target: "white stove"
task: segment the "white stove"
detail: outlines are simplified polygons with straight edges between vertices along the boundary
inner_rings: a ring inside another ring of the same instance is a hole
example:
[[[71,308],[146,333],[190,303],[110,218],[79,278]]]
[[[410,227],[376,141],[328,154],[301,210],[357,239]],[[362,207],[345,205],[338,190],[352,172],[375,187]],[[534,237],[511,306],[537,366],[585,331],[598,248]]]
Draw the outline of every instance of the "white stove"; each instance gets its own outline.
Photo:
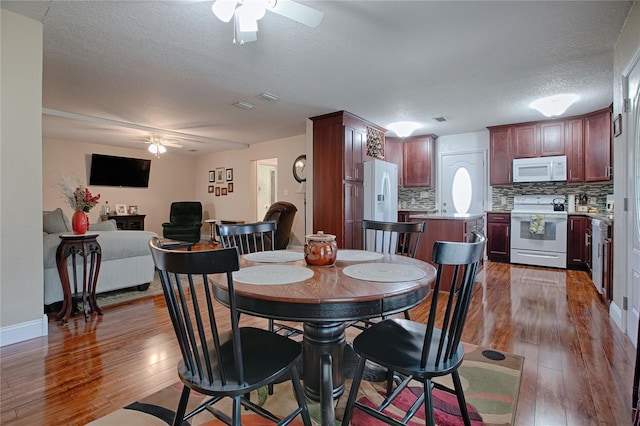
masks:
[[[567,228],[567,212],[563,210],[557,211],[558,207],[564,206],[564,196],[542,195],[524,195],[514,197],[514,208],[511,214],[511,262],[539,266],[543,266],[559,268],[566,268]]]

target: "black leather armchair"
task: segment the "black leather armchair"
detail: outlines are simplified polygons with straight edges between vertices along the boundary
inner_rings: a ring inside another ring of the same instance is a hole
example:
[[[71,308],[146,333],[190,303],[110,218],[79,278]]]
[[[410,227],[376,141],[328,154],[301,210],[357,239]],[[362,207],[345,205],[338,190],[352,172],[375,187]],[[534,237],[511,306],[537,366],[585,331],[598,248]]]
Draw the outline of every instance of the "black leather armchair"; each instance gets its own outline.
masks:
[[[165,238],[193,243],[197,243],[200,239],[200,235],[202,224],[202,206],[200,202],[194,201],[182,201],[180,202],[172,202],[170,210],[170,217],[169,222],[162,223],[163,229],[163,237]]]
[[[272,204],[265,215],[263,221],[276,221],[277,225],[275,236],[274,249],[276,250],[285,249],[289,243],[291,231],[297,208],[291,203],[283,201],[279,201]],[[271,244],[269,236],[265,234],[265,243]]]

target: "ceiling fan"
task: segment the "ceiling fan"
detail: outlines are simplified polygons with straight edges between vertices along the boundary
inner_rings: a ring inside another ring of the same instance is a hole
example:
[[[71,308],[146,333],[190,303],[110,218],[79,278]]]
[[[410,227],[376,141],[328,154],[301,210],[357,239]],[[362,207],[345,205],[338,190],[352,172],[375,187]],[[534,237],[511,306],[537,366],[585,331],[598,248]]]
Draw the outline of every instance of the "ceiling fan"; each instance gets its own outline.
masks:
[[[215,0],[212,6],[212,11],[218,18],[224,22],[228,22],[234,19],[234,31],[233,44],[238,42],[242,45],[247,42],[252,42],[257,40],[257,32],[258,30],[257,21],[263,18],[267,10],[301,23],[310,27],[317,27],[323,18],[323,12],[290,0]]]
[[[143,142],[149,144],[148,151],[154,154],[158,159],[161,155],[167,151],[166,147],[181,148],[183,147],[183,145],[176,143],[158,136],[148,136],[150,137]]]

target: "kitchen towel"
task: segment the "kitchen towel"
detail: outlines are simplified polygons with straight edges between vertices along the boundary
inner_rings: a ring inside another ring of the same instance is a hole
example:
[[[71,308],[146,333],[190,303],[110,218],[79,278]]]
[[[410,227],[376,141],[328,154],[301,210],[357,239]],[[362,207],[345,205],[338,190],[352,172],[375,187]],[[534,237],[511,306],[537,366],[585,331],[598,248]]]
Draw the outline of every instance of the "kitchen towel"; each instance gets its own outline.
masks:
[[[532,214],[529,225],[529,233],[534,234],[545,234],[545,216],[542,214]]]

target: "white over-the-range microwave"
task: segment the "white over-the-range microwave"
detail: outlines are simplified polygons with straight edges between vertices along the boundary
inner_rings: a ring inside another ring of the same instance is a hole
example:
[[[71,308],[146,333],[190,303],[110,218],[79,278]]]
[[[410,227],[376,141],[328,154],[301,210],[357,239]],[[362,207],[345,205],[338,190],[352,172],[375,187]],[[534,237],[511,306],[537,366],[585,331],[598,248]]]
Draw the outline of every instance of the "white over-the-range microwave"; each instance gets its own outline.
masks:
[[[536,182],[563,181],[567,180],[567,156],[551,156],[549,157],[525,158],[513,160],[513,182]]]

